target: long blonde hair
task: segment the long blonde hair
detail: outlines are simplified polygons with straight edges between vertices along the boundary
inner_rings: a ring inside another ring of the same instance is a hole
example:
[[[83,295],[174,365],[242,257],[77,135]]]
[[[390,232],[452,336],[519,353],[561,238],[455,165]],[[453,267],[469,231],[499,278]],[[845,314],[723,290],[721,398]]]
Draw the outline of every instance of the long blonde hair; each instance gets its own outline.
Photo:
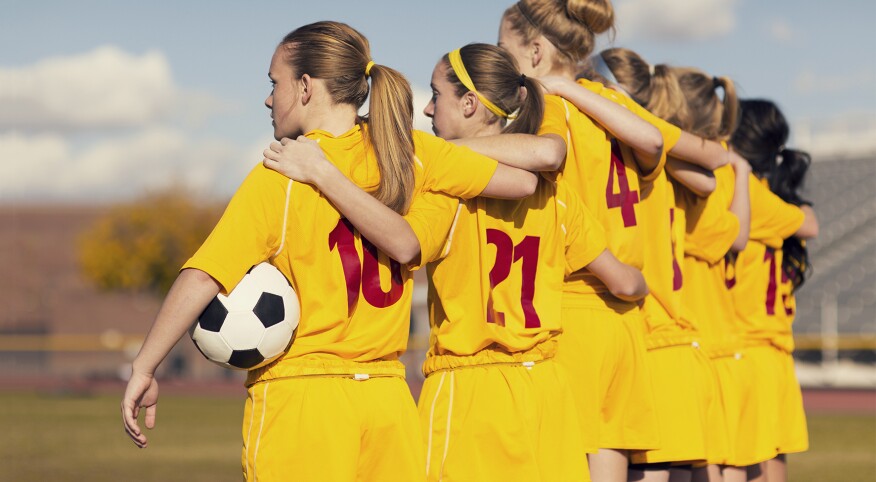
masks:
[[[568,65],[575,66],[586,60],[594,49],[595,36],[614,28],[614,13],[610,0],[521,0],[504,11],[503,19],[508,21],[512,29],[521,35],[525,43],[529,43],[540,34],[549,40],[563,56],[560,61]]]
[[[369,65],[371,59],[369,42],[362,34],[346,24],[330,21],[322,21],[303,26],[286,35],[279,45],[288,47],[287,59],[296,77],[306,74],[324,81],[334,104],[350,104],[359,109],[369,95],[367,68],[371,79],[369,114],[366,120],[369,128],[363,129],[367,143],[373,148],[376,155],[380,177],[379,185],[372,194],[385,205],[402,214],[407,213],[414,190],[413,96],[411,88],[404,76],[395,70],[378,64]]]
[[[493,116],[494,121],[502,123],[504,133],[513,133],[536,134],[542,122],[544,111],[544,98],[537,80],[523,76],[520,72],[516,61],[512,55],[505,50],[494,45],[479,43],[473,43],[460,48],[460,56],[467,72],[478,92],[506,113],[516,113],[516,118],[509,124],[505,124],[506,120],[497,115]],[[456,95],[460,97],[470,90],[462,83],[450,65],[449,56],[445,55],[442,60],[447,68],[447,80],[454,86]]]

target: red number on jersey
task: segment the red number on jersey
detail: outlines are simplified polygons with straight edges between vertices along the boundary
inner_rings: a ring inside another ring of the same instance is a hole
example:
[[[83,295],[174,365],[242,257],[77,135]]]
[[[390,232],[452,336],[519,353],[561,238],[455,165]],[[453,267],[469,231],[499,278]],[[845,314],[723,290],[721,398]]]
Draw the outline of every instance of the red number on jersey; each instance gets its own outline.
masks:
[[[610,167],[608,181],[606,188],[606,200],[608,208],[621,208],[621,213],[625,227],[636,226],[637,222],[635,212],[634,205],[639,202],[639,195],[638,191],[631,191],[629,185],[620,147],[616,140],[612,140],[611,145]],[[614,182],[616,176],[619,192],[614,193]]]
[[[354,229],[351,223],[345,219],[341,219],[333,230],[328,235],[328,245],[330,250],[338,249],[344,273],[347,291],[348,309],[348,317],[354,312],[358,302],[360,287],[366,301],[372,306],[379,308],[384,308],[395,304],[401,297],[403,293],[403,282],[400,263],[390,259],[391,284],[389,292],[384,292],[380,283],[378,252],[377,248],[365,238],[361,237],[364,254],[364,273],[363,263],[356,248]]]
[[[503,312],[495,311],[493,304],[492,289],[509,277],[512,264],[518,260],[522,260],[521,272],[522,276],[521,295],[521,306],[524,312],[525,328],[537,328],[541,326],[540,319],[533,304],[540,238],[533,236],[526,236],[520,243],[515,246],[511,238],[504,232],[494,229],[487,229],[487,243],[495,245],[497,249],[496,260],[489,274],[491,289],[488,301],[487,312],[487,322],[505,326],[505,317]]]
[[[727,289],[732,289],[736,283],[735,264],[737,256],[735,252],[730,252],[725,255],[724,263],[725,273],[725,285]]]
[[[682,272],[679,264],[675,256],[675,243],[674,240],[671,244],[672,251],[671,253],[673,265],[673,291],[677,291],[682,288],[683,280]],[[671,207],[669,211],[670,215],[670,231],[672,231],[674,224],[674,217],[675,210]],[[676,239],[673,235],[672,240]]]
[[[766,247],[764,258],[764,262],[769,261],[770,264],[769,269],[769,278],[766,295],[766,313],[769,315],[775,315],[775,304],[777,287],[776,272],[776,260],[775,249],[768,247]]]

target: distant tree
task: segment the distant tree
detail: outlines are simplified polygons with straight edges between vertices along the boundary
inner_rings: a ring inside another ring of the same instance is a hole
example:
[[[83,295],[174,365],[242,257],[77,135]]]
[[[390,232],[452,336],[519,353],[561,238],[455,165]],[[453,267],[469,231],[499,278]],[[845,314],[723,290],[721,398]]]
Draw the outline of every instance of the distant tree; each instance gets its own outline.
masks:
[[[166,293],[177,276],[179,268],[197,250],[221,215],[221,208],[215,205],[196,202],[183,192],[174,190],[149,195],[134,202],[114,207],[105,215],[98,219],[79,239],[79,260],[85,276],[100,288],[106,290],[148,291],[160,296]]]

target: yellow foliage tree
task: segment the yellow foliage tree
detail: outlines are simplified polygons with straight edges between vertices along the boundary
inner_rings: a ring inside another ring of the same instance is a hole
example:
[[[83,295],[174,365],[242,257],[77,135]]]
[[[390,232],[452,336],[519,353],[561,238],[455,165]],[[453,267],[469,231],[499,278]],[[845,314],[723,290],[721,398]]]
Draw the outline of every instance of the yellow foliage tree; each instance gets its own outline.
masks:
[[[117,290],[147,291],[162,295],[169,289],[176,277],[181,266],[197,249],[209,233],[221,214],[221,209],[214,205],[207,205],[196,202],[182,192],[174,190],[150,195],[131,203],[117,206],[100,218],[79,239],[79,260],[85,276],[103,290]]]

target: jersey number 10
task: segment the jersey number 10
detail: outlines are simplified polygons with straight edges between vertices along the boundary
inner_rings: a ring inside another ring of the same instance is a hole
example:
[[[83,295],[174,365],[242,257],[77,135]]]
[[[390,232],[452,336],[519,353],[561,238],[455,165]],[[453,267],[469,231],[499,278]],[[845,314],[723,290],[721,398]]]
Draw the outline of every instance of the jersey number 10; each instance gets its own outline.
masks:
[[[404,289],[400,263],[394,260],[390,260],[391,284],[389,291],[383,291],[380,280],[378,253],[377,248],[365,238],[361,237],[363,249],[363,259],[361,259],[355,245],[355,237],[353,227],[349,221],[341,218],[335,228],[329,233],[328,244],[329,250],[337,250],[340,256],[346,282],[348,305],[348,316],[352,315],[357,306],[360,290],[366,301],[372,306],[379,308],[384,308],[395,304],[401,297]]]

